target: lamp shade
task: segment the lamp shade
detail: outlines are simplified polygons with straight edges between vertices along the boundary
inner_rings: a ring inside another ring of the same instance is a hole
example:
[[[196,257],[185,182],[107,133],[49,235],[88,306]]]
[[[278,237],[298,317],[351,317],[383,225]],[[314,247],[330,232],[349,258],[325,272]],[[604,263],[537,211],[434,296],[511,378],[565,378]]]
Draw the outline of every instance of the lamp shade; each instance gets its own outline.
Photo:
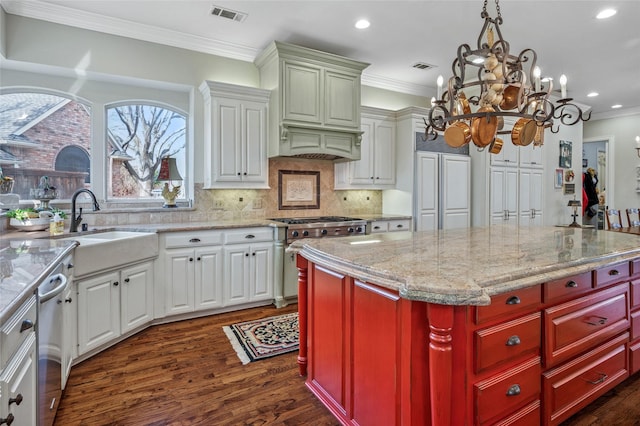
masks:
[[[178,170],[175,158],[166,157],[161,159],[161,165],[157,180],[158,181],[182,181],[182,178]]]

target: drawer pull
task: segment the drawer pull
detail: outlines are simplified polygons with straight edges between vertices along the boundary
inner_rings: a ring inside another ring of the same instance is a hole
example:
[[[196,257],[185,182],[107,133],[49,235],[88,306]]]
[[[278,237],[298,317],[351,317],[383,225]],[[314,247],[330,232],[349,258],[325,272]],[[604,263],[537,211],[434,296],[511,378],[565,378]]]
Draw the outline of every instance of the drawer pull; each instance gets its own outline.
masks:
[[[518,335],[514,335],[510,337],[509,338],[506,343],[506,346],[516,346],[522,343]]]
[[[611,270],[607,273],[611,276],[614,276],[619,275],[619,271],[614,269],[612,270]]]
[[[403,225],[402,224],[398,224],[397,227],[398,228],[403,228]]]
[[[30,320],[29,319],[25,319],[22,323],[20,329],[20,333],[21,333],[34,327],[34,323]]]
[[[247,239],[251,239],[255,238],[255,235],[251,234],[249,234],[244,237]]]
[[[509,298],[508,298],[506,302],[507,305],[516,305],[521,303],[521,301],[519,297],[517,296],[513,296]]]
[[[9,413],[7,417],[4,419],[0,418],[0,425],[5,424],[10,425],[13,423],[14,419],[14,415],[11,413]]]
[[[23,398],[22,394],[19,394],[15,397],[17,398],[10,398],[9,401],[9,405],[13,404],[14,402],[16,405],[20,405],[23,400]]]
[[[600,377],[594,381],[588,380],[586,380],[588,383],[596,385],[597,384],[603,383],[608,377],[607,374],[603,373],[597,373]]]
[[[586,321],[587,323],[588,324],[596,326],[606,324],[608,318],[599,316],[594,316],[596,317],[592,317]]]
[[[188,241],[191,243],[198,243],[202,241],[198,238],[193,238]]]
[[[566,283],[566,287],[569,288],[576,288],[578,287],[578,283],[574,282],[576,281],[571,280]]]
[[[520,386],[517,384],[515,384],[510,387],[506,393],[507,396],[516,396],[520,395],[521,391]]]

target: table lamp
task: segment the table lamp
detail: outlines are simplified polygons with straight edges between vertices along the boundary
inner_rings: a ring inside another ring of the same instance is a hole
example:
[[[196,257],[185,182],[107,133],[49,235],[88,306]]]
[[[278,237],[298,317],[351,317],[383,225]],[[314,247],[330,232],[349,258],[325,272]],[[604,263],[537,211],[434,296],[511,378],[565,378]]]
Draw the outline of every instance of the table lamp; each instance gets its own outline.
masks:
[[[573,199],[575,200],[569,200],[568,205],[568,206],[573,208],[573,214],[571,215],[573,218],[573,222],[569,225],[567,226],[572,227],[576,227],[580,228],[582,226],[581,225],[577,223],[576,218],[579,216],[577,212],[578,207],[581,207],[581,201],[579,200]]]
[[[157,180],[160,182],[164,181],[165,183],[162,191],[162,195],[165,201],[164,208],[176,208],[177,206],[175,200],[180,191],[181,187],[180,185],[173,185],[172,181],[182,181],[182,178],[178,170],[175,158],[168,157],[164,157],[161,161],[160,169]],[[168,187],[171,182],[172,188]]]

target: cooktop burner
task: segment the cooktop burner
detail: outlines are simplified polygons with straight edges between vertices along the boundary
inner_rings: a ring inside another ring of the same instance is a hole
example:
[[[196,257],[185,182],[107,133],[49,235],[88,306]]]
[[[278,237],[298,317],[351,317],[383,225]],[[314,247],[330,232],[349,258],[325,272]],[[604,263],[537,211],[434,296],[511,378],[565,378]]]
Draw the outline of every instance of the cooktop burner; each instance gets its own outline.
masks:
[[[358,221],[362,219],[357,218],[337,216],[322,216],[318,217],[291,218],[277,218],[269,219],[291,225],[294,224],[301,224],[322,223],[343,222],[347,222]]]

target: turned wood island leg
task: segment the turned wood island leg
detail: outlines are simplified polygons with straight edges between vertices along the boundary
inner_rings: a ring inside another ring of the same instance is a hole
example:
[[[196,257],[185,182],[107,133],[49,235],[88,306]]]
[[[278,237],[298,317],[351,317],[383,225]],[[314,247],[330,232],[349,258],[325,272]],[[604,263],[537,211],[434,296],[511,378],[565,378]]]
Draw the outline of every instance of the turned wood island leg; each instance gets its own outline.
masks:
[[[307,302],[307,281],[308,261],[304,258],[302,256],[296,255],[296,265],[298,269],[298,299],[299,333],[299,352],[297,360],[299,367],[299,372],[301,376],[306,376],[307,372]]]
[[[452,417],[452,402],[455,398],[452,394],[453,357],[452,344],[452,333],[454,318],[454,310],[453,306],[433,304],[429,303],[427,307],[427,312],[430,330],[429,337],[429,382],[431,413],[431,425],[450,425]]]

